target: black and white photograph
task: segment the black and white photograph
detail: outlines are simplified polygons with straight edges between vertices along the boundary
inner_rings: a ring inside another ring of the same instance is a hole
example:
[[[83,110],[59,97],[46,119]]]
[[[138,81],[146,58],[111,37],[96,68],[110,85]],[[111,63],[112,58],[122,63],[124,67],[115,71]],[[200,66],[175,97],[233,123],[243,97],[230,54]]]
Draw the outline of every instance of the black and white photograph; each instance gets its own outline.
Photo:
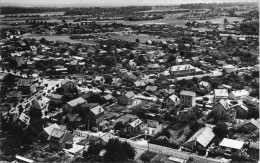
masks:
[[[0,0],[0,163],[159,163],[260,163],[259,154],[259,69],[259,0],[93,0]]]

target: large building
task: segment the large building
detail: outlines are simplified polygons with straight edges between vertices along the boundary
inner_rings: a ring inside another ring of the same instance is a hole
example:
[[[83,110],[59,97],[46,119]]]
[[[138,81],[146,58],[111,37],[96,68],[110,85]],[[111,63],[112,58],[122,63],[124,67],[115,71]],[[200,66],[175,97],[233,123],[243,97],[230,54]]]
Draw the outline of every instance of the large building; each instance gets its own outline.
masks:
[[[180,105],[182,106],[186,106],[184,105],[188,106],[193,107],[196,105],[195,99],[196,97],[196,93],[191,91],[181,91],[180,94]]]
[[[170,69],[171,76],[172,74],[174,77],[187,76],[191,75],[195,75],[196,69],[197,68],[189,64],[185,65],[180,65],[172,66]]]

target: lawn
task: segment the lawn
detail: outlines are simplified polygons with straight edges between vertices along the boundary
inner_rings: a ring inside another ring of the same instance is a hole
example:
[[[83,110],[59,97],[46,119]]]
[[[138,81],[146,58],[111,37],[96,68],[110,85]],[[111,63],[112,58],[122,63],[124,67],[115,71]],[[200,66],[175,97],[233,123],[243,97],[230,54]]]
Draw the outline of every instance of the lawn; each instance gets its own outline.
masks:
[[[164,25],[162,24],[175,25],[182,25],[186,23],[186,20],[183,21],[183,20],[170,19],[166,17],[167,18],[156,20],[152,20],[136,21],[130,21],[120,20],[114,21],[112,22],[119,23],[127,25],[132,25],[147,24],[160,24]]]
[[[82,42],[83,41],[74,40],[70,39],[68,35],[55,35],[57,36],[51,35],[27,35],[23,37],[26,38],[27,38],[39,40],[42,38],[44,38],[49,41],[59,41],[68,42],[72,44],[78,43],[87,44],[91,44],[95,43],[94,40],[89,40]]]
[[[138,40],[139,38],[140,43],[144,43],[148,40],[152,40],[157,41],[164,40],[166,39],[158,39],[158,36],[143,34],[131,34],[129,35],[123,35],[111,36],[112,39],[116,39],[123,40],[131,42],[135,42],[137,38]]]
[[[215,18],[204,20],[195,20],[198,22],[205,23],[207,21],[211,21],[209,22],[215,23],[224,24],[224,19],[227,18],[227,21],[228,19],[229,23],[233,23],[235,21],[242,22],[243,18],[237,17],[217,17],[219,18]]]

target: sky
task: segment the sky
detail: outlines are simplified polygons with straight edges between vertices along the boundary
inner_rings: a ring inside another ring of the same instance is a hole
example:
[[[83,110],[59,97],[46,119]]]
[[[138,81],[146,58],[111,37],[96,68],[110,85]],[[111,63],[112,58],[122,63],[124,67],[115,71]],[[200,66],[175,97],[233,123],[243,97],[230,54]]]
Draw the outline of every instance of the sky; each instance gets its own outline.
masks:
[[[74,7],[78,7],[99,6],[128,6],[133,5],[140,6],[145,5],[149,6],[158,5],[172,5],[188,3],[212,3],[214,2],[218,3],[225,2],[237,2],[242,1],[247,2],[251,1],[255,2],[259,2],[259,0],[205,0],[154,0],[0,0],[1,2],[0,1],[1,6],[6,6],[10,5],[15,6],[24,6],[28,7],[33,6],[38,6],[59,7],[65,7],[69,6]]]

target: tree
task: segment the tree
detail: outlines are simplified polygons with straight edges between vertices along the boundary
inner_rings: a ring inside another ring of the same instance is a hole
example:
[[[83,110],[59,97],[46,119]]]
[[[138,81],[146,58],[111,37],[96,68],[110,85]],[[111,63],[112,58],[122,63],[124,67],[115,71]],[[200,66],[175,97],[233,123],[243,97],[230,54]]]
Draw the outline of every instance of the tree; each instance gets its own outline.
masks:
[[[140,43],[140,40],[138,39],[136,39],[136,43]]]
[[[122,142],[118,139],[110,139],[106,145],[105,150],[106,148],[106,152],[104,156],[104,161],[107,162],[124,162],[130,159],[133,159],[136,153],[135,149],[128,143],[126,142]]]
[[[99,155],[100,152],[103,148],[103,146],[99,144],[91,144],[88,149],[88,155],[95,155],[95,156]]]
[[[217,136],[220,138],[223,138],[227,136],[229,132],[228,127],[225,123],[226,122],[221,122],[217,123],[217,124],[213,129],[213,131],[216,135]]]
[[[176,61],[176,57],[174,55],[170,55],[167,60],[167,63],[171,63]]]
[[[13,85],[15,82],[15,76],[14,75],[9,73],[9,74],[6,75],[3,79],[3,85]]]
[[[125,128],[127,126],[121,121],[117,122],[114,126],[114,130],[120,130]]]
[[[113,77],[110,75],[104,75],[105,83],[108,84],[112,84],[113,80]]]

